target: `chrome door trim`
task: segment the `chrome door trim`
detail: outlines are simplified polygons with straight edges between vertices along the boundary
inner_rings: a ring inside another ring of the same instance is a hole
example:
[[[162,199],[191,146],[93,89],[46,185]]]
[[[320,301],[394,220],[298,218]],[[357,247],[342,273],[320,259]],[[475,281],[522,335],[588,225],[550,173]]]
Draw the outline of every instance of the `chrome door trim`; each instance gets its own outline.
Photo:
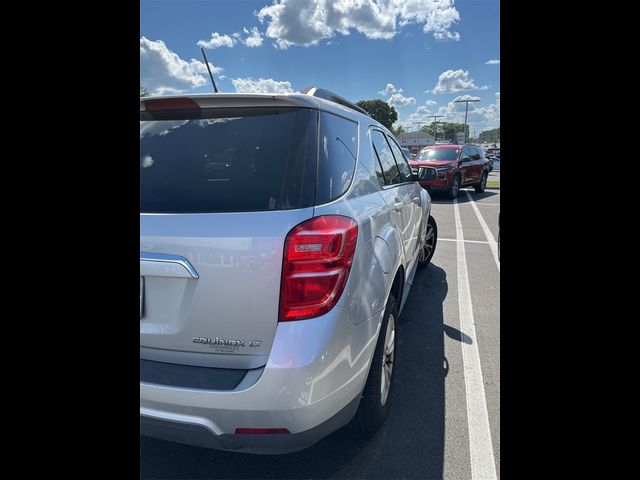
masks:
[[[140,252],[140,276],[157,276],[168,277],[189,278],[198,279],[199,275],[195,269],[187,259],[182,256],[147,252]]]

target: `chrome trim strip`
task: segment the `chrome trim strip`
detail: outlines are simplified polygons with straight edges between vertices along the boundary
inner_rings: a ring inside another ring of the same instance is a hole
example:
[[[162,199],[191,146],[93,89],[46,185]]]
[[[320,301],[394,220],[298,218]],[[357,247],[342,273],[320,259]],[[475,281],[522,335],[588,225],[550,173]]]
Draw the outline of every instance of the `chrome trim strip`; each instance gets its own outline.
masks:
[[[181,256],[165,254],[144,252],[140,252],[140,257],[141,267],[143,262],[166,264],[172,264],[181,266],[185,270],[185,275],[180,275],[174,270],[170,276],[182,276],[187,277],[187,275],[194,279],[198,279],[199,275],[195,269],[187,259]],[[153,274],[147,274],[147,276],[153,276]],[[141,275],[144,275],[141,271]]]

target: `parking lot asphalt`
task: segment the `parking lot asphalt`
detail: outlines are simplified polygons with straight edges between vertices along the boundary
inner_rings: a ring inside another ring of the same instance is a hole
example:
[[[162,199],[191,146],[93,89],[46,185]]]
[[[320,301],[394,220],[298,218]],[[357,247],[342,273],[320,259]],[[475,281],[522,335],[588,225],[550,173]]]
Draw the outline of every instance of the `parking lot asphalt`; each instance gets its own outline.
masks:
[[[398,332],[397,365],[392,410],[383,428],[373,436],[363,437],[347,426],[304,451],[282,456],[263,456],[222,452],[140,437],[140,478],[337,478],[378,478],[382,479],[405,478],[466,480],[499,478],[500,454],[500,354],[500,271],[496,251],[500,205],[500,190],[488,189],[480,195],[472,189],[462,189],[456,201],[434,195],[432,213],[438,224],[438,244],[431,264],[416,274],[414,285],[401,316]]]

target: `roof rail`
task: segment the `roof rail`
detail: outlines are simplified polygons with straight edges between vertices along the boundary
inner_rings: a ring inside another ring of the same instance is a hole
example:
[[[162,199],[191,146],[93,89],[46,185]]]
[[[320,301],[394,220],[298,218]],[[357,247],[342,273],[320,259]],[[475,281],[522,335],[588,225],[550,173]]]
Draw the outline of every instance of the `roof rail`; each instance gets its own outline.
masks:
[[[301,93],[324,99],[339,104],[357,111],[365,115],[370,116],[368,112],[363,109],[355,104],[347,100],[328,90],[317,87],[308,87],[300,92]]]

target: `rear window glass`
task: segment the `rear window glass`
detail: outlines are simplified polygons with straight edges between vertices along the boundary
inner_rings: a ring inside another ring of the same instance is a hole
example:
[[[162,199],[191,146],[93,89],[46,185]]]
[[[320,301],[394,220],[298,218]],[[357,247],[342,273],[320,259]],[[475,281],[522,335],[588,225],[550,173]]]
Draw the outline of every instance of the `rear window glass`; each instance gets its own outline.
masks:
[[[357,151],[358,133],[358,124],[354,122],[326,112],[320,112],[320,136],[318,174],[316,197],[316,205],[326,203],[339,197],[346,192],[351,183],[355,168]]]
[[[317,158],[317,112],[311,109],[299,108],[238,108],[233,110],[203,109],[197,118],[180,119],[179,113],[173,121],[164,113],[161,120],[140,121],[140,165],[141,213],[188,213],[279,210],[313,206]]]

